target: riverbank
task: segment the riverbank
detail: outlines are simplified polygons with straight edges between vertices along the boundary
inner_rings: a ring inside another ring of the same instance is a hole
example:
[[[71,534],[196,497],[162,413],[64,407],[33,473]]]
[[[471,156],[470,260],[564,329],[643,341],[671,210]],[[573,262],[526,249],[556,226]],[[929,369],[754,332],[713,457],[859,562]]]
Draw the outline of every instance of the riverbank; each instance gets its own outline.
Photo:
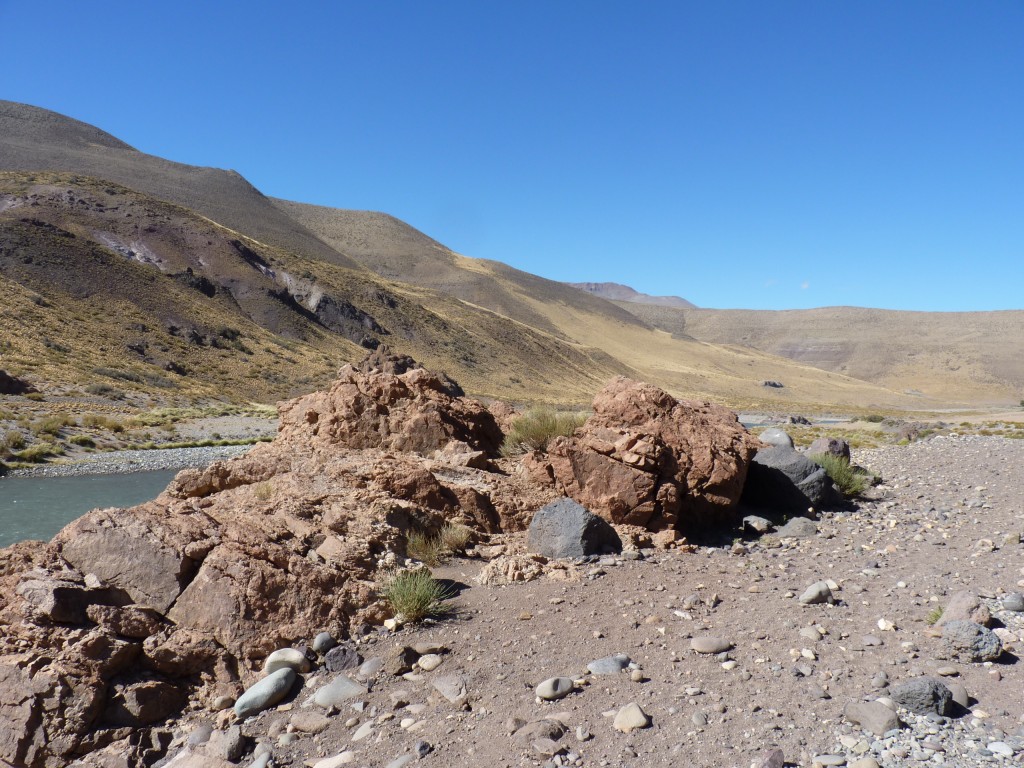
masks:
[[[247,452],[253,445],[240,445],[141,450],[124,450],[80,455],[72,460],[10,470],[5,477],[68,477],[73,476],[119,474],[164,470],[177,470],[194,467],[204,467],[214,461],[227,459]]]

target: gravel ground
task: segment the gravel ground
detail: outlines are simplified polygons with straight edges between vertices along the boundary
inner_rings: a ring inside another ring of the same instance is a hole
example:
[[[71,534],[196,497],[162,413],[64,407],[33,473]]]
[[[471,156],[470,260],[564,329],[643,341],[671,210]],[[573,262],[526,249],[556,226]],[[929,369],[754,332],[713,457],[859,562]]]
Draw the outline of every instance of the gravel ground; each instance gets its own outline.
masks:
[[[806,539],[768,535],[690,551],[654,551],[561,566],[532,582],[483,587],[476,579],[486,564],[480,559],[460,559],[434,572],[460,585],[453,620],[386,631],[378,628],[348,645],[364,664],[346,671],[369,689],[325,712],[310,702],[310,694],[338,675],[323,668],[308,674],[295,700],[244,721],[232,732],[230,709],[217,718],[199,708],[178,722],[172,753],[197,749],[212,724],[211,751],[236,743],[254,766],[252,749],[271,752],[277,766],[397,768],[411,761],[426,766],[571,766],[633,768],[688,766],[731,768],[834,765],[861,768],[1024,766],[1024,667],[1018,659],[1024,636],[1024,613],[1009,608],[1024,585],[1024,483],[1024,441],[982,437],[944,437],[906,446],[855,452],[854,460],[881,473],[885,481],[852,510],[824,515]],[[928,633],[929,614],[963,589],[974,593],[990,611],[1005,651],[996,662],[975,663],[951,656],[943,640]],[[888,698],[902,683],[940,675],[967,703],[948,714],[916,714],[888,700],[902,726],[873,734],[845,717],[849,705]],[[834,583],[836,603],[803,605],[799,599],[808,586],[824,580]],[[560,675],[569,678],[569,694],[556,701],[543,701],[534,693],[541,682]],[[633,663],[615,675],[588,674],[588,663],[622,653]],[[615,715],[635,702],[649,718],[645,728],[618,728]],[[419,654],[401,649],[438,645],[439,655],[409,668]],[[513,550],[521,547],[521,535],[492,540]],[[563,734],[550,741],[552,719],[564,725]],[[704,642],[724,650],[697,652]],[[531,731],[512,734],[532,721]]]
[[[199,447],[158,450],[129,450],[87,454],[66,463],[52,463],[24,469],[10,470],[9,477],[58,477],[84,475],[118,474],[147,471],[181,469],[192,467],[204,467],[213,461],[226,459],[244,453],[250,449],[251,445],[239,446]]]

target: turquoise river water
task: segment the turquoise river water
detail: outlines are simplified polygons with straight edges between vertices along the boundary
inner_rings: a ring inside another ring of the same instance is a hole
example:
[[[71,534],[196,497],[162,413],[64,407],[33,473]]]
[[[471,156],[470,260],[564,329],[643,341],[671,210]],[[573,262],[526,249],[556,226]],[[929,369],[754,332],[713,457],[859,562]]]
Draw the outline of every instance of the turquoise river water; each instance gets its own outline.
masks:
[[[178,470],[166,470],[121,474],[62,477],[0,477],[0,548],[27,539],[49,539],[68,523],[94,508],[131,506],[154,498],[167,486]]]

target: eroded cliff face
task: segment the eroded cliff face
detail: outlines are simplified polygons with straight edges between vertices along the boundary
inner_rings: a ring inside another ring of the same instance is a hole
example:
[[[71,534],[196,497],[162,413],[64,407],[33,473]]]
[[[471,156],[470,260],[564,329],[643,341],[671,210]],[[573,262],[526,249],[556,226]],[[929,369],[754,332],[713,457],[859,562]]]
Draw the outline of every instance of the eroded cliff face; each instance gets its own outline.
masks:
[[[381,623],[390,613],[374,587],[381,571],[404,563],[408,531],[436,531],[447,521],[466,524],[481,533],[523,530],[538,508],[565,492],[614,521],[656,528],[674,527],[695,509],[726,509],[738,494],[753,441],[721,408],[681,404],[656,388],[618,379],[596,399],[593,419],[573,438],[558,443],[548,458],[535,456],[525,464],[496,460],[503,435],[493,415],[479,402],[453,394],[452,383],[412,366],[344,367],[332,388],[283,403],[278,437],[240,457],[199,470],[182,471],[159,498],[134,508],[95,510],[67,526],[50,543],[28,542],[0,552],[0,764],[50,768],[117,741],[143,761],[166,746],[146,728],[189,706],[213,708],[218,697],[233,697],[254,680],[261,661],[276,648],[303,643],[324,629],[341,638]]]

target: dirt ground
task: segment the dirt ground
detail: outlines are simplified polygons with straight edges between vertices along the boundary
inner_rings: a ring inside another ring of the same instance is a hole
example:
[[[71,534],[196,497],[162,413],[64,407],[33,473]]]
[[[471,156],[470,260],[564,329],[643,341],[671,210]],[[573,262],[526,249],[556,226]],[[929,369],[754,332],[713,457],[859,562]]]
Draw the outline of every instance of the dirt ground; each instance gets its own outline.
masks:
[[[885,481],[850,511],[825,514],[809,538],[749,537],[689,551],[663,550],[555,568],[534,581],[492,587],[477,583],[484,559],[458,559],[433,571],[459,589],[450,620],[387,631],[379,627],[352,644],[363,660],[383,659],[384,669],[361,676],[369,691],[338,712],[318,735],[303,733],[295,715],[311,711],[302,704],[333,673],[312,672],[295,701],[241,723],[249,748],[263,741],[278,765],[329,765],[398,766],[424,741],[431,751],[417,761],[423,765],[757,766],[770,748],[781,748],[787,765],[848,764],[871,758],[882,766],[1024,764],[1024,669],[1017,659],[1024,633],[1024,614],[1003,610],[1001,599],[1024,587],[1024,484],[1024,441],[985,437],[941,437],[923,442],[855,453],[854,460],[880,473]],[[884,696],[902,682],[939,671],[965,687],[971,701],[954,718],[926,717],[899,710],[907,727],[883,738],[866,733],[842,716],[847,703]],[[960,590],[974,591],[990,609],[1006,650],[996,663],[963,663],[947,658],[942,640],[925,634],[934,611]],[[518,725],[552,717],[567,726],[554,757],[512,734]],[[439,667],[396,675],[395,649],[420,643],[444,645]],[[651,718],[650,726],[624,734],[613,727],[612,715],[633,701]],[[541,702],[534,686],[556,675],[575,679],[574,691],[559,701]],[[833,581],[838,604],[801,605],[799,595],[819,579]],[[588,662],[625,653],[636,667],[608,676],[587,675]],[[691,651],[691,638],[711,635],[732,646],[722,656]],[[449,702],[433,685],[453,678],[466,689],[466,704]],[[197,724],[211,718],[198,712],[179,723],[178,745]]]

